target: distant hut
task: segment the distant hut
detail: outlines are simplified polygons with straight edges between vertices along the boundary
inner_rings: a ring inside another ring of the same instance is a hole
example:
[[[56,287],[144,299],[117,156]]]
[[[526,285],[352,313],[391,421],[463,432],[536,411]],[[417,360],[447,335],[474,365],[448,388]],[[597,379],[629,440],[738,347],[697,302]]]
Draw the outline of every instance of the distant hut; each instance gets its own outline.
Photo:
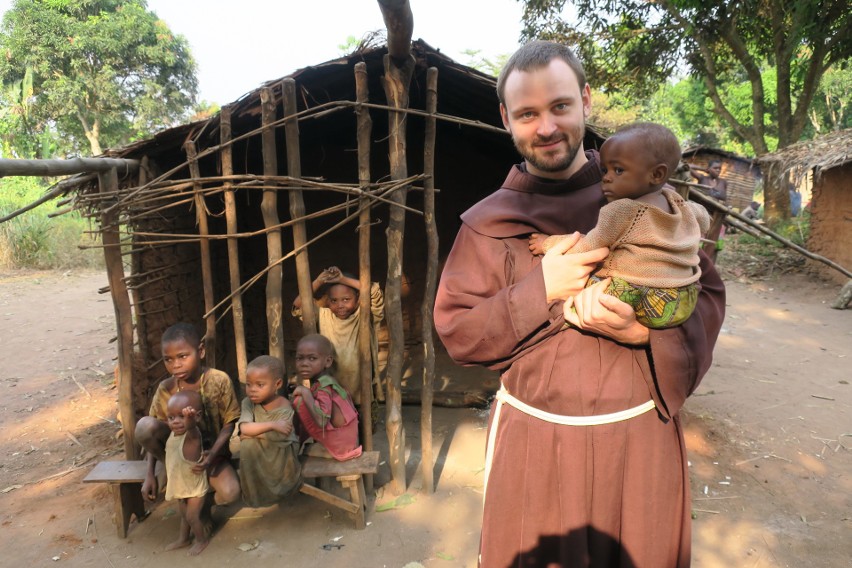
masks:
[[[755,187],[761,176],[760,169],[755,165],[753,160],[719,149],[704,146],[687,148],[683,153],[683,159],[690,164],[704,168],[708,166],[711,161],[718,160],[723,164],[720,177],[727,181],[727,204],[738,211],[742,211],[753,199]]]
[[[808,250],[823,256],[847,268],[852,268],[852,168],[852,155],[849,150],[852,145],[852,129],[847,129],[789,146],[780,151],[757,158],[761,168],[771,167],[780,173],[789,175],[794,185],[799,186],[801,181],[812,175],[813,180],[812,195],[810,206],[810,229],[807,245]],[[821,276],[841,284],[849,280],[846,276],[822,263],[809,261],[809,267]]]

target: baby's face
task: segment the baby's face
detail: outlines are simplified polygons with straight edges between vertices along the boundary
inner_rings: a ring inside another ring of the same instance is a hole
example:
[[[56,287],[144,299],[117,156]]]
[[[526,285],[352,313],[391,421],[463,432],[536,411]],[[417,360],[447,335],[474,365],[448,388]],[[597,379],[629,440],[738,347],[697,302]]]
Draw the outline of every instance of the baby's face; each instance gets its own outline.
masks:
[[[359,294],[349,286],[339,284],[329,287],[328,294],[328,307],[337,318],[342,319],[347,319],[358,309],[358,304]]]
[[[196,423],[194,416],[184,416],[183,410],[187,405],[185,400],[173,397],[169,402],[167,406],[167,422],[171,432],[177,435],[182,435],[190,428],[195,427]]]
[[[600,149],[600,164],[602,176],[602,190],[606,199],[610,202],[619,199],[635,199],[649,193],[653,187],[652,176],[653,167],[647,163],[646,155],[636,141],[636,137],[614,137],[607,140]]]

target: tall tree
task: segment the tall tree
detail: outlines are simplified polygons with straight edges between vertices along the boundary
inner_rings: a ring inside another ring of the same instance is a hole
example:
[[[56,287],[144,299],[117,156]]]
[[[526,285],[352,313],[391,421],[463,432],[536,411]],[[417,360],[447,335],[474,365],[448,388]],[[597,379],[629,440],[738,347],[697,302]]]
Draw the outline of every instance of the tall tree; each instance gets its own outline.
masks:
[[[185,38],[170,31],[167,25],[148,9],[145,0],[16,0],[12,8],[5,14],[0,32],[0,78],[5,84],[20,81],[26,68],[32,68],[32,85],[31,114],[39,119],[54,122],[69,151],[78,153],[86,140],[93,156],[102,153],[102,147],[122,144],[184,119],[192,108],[197,92],[196,67]]]
[[[653,92],[653,86],[667,79],[684,61],[695,76],[701,78],[717,115],[760,156],[771,150],[769,140],[775,138],[780,149],[799,140],[808,121],[808,113],[824,73],[833,65],[852,56],[852,14],[847,0],[658,0],[654,2],[634,0],[520,0],[524,5],[525,38],[542,37],[566,41],[576,46],[589,66],[590,77],[600,85],[615,90],[629,89],[633,95],[646,95]],[[728,85],[745,83],[750,92],[748,113],[731,107],[731,98],[725,96]],[[767,215],[773,216],[774,199],[787,199],[786,189],[781,188],[774,194],[767,192]],[[774,91],[767,90],[763,75],[769,67],[775,71]],[[561,17],[568,3],[575,9],[570,23]]]

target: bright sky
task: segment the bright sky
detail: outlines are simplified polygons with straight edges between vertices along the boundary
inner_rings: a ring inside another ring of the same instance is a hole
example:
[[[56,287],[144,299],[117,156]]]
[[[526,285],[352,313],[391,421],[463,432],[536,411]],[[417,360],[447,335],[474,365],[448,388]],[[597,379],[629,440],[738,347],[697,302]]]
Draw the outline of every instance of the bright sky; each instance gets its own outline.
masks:
[[[167,23],[173,32],[184,35],[188,40],[197,63],[201,99],[222,104],[231,102],[265,82],[288,74],[300,68],[343,56],[338,46],[345,43],[349,36],[361,37],[366,32],[385,29],[377,0],[205,0],[199,3],[180,0],[147,0],[148,7]],[[469,49],[480,50],[480,56],[492,59],[501,54],[513,52],[518,46],[522,5],[518,0],[410,0],[414,21],[413,39],[422,39],[448,56],[462,63],[470,61],[462,52]],[[0,0],[0,13],[12,7],[12,0]]]

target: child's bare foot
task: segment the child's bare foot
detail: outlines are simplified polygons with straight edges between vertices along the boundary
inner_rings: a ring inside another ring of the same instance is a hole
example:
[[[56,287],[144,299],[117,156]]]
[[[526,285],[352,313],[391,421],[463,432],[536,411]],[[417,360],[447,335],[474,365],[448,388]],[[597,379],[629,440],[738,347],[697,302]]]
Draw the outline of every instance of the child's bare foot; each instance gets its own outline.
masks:
[[[165,551],[169,551],[187,547],[191,544],[191,540],[182,538],[181,538],[169,544],[165,547]]]
[[[209,540],[206,539],[202,540],[196,539],[195,542],[188,552],[187,554],[190,556],[195,556],[201,553],[209,544]]]

